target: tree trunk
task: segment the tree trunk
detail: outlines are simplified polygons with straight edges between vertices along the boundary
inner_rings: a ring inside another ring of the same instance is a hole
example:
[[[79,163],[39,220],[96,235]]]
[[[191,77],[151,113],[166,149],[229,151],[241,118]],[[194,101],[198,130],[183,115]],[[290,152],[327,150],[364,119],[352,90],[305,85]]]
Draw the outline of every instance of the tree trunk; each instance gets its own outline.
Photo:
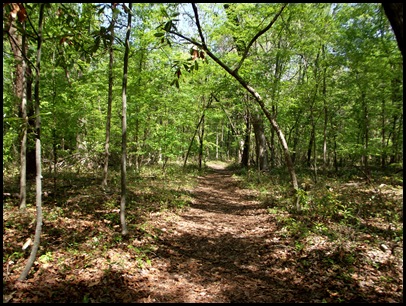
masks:
[[[403,3],[394,3],[384,2],[386,3],[382,3],[385,13],[387,16],[389,20],[393,30],[395,34],[399,49],[402,53],[402,57],[404,57],[404,50],[403,27]]]
[[[204,119],[205,115],[203,113],[201,124],[201,132],[199,136],[199,148],[198,161],[199,169],[203,168],[202,167],[203,154],[204,136]]]
[[[328,167],[327,152],[327,134],[328,116],[328,110],[326,105],[324,105],[324,117],[323,136],[323,170],[326,171]]]
[[[129,3],[128,14],[128,20],[126,36],[125,43],[124,64],[123,71],[122,94],[122,148],[121,171],[121,195],[120,214],[120,218],[122,230],[122,235],[124,236],[128,234],[125,211],[126,207],[126,178],[127,140],[127,120],[126,116],[127,102],[127,89],[128,67],[128,60],[130,44],[129,40],[130,36],[131,28],[131,16],[132,3]]]
[[[26,68],[27,64],[25,59],[26,52],[26,37],[27,36],[23,35],[22,40],[22,50],[25,54],[22,54],[21,60],[22,62],[22,88],[21,111],[21,116],[23,121],[22,128],[22,134],[20,156],[20,209],[25,209],[26,207],[26,161],[26,157],[27,149],[26,151],[27,141],[28,118],[27,115],[27,93],[26,88],[27,84],[26,79]],[[25,31],[25,23],[23,23],[23,28]]]
[[[202,122],[204,118],[205,112],[205,110],[203,110],[203,113],[200,119],[198,124],[197,125],[195,130],[194,135],[193,135],[188,148],[184,161],[183,167],[185,167],[187,163],[188,157],[190,153],[191,148],[195,137]]]
[[[218,128],[217,126],[216,133],[216,148],[215,157],[217,161],[219,158],[219,133]]]
[[[363,147],[362,162],[366,176],[366,178],[369,182],[370,176],[370,172],[368,160],[369,158],[368,150],[369,152],[369,112],[365,97],[366,93],[362,93],[361,96],[361,100],[363,115],[363,125],[362,123],[363,131]]]
[[[266,138],[264,132],[264,128],[263,121],[261,115],[262,114],[256,113],[252,115],[253,119],[253,123],[252,123],[255,136],[256,146],[256,161],[258,166],[258,170],[262,171],[268,169],[268,164],[267,143]]]
[[[40,8],[39,17],[38,37],[37,50],[36,69],[35,92],[35,99],[36,135],[36,145],[35,149],[36,153],[36,206],[37,212],[36,221],[36,225],[34,241],[32,249],[26,265],[24,269],[18,279],[20,281],[25,280],[35,260],[36,256],[40,243],[40,239],[42,228],[42,182],[41,159],[41,153],[40,130],[41,125],[39,92],[40,72],[41,49],[42,41],[42,33],[44,14],[44,10],[45,4],[41,4]]]
[[[246,108],[245,121],[245,130],[243,143],[242,147],[241,162],[241,166],[247,168],[248,170],[249,165],[249,161],[250,141],[250,135],[251,131],[250,124],[250,113],[248,107]]]
[[[110,155],[109,148],[110,141],[111,119],[112,106],[113,94],[113,75],[114,53],[113,48],[115,36],[114,30],[116,14],[112,8],[112,20],[110,26],[110,34],[109,57],[109,74],[108,97],[108,105],[106,123],[105,153],[104,164],[102,186],[103,188],[107,187],[108,172],[109,156]]]
[[[327,68],[324,68],[323,73],[323,86],[322,90],[323,100],[324,117],[323,134],[323,170],[326,171],[328,166],[327,157],[327,136],[328,116],[328,110],[326,98],[326,78]],[[325,48],[323,44],[322,52],[323,50],[323,58],[325,53]]]
[[[135,167],[136,171],[139,171],[141,166],[141,158],[140,154],[137,153],[141,151],[141,149],[139,141],[139,134],[140,130],[139,126],[140,126],[138,113],[139,115],[140,111],[140,107],[138,102],[135,106],[137,115],[135,119],[135,133],[134,138],[135,146],[134,150],[135,160]],[[138,77],[137,82],[138,90],[141,90],[141,78],[144,60],[144,50],[141,50],[138,73]]]
[[[313,123],[311,123],[311,130],[308,147],[307,154],[307,166],[310,167],[311,163],[311,158],[312,154],[313,144],[315,137],[315,128]],[[312,119],[311,121],[313,121]]]
[[[32,104],[32,82],[31,69],[26,59],[26,54],[28,49],[28,45],[25,41],[25,33],[22,37],[17,30],[15,17],[10,13],[6,26],[10,44],[14,57],[16,63],[15,67],[13,87],[14,95],[19,105],[19,109],[18,114],[22,122],[22,132],[20,136],[20,144],[21,142],[20,152],[20,208],[24,209],[26,205],[27,178],[31,178],[35,176],[36,172],[35,163],[35,143],[33,139],[33,132],[35,128],[34,111]],[[25,22],[21,25],[25,28]]]
[[[383,98],[382,101],[381,123],[381,165],[382,171],[385,167],[386,165],[386,161],[387,153],[386,155],[385,136],[385,122],[386,118],[385,113],[385,98]]]

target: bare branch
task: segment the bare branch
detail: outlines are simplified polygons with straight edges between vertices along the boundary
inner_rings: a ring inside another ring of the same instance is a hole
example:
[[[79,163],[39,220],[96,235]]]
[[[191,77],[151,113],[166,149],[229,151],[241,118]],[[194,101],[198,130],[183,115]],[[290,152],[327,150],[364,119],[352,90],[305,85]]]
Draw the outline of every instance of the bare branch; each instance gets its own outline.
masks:
[[[196,22],[198,29],[199,34],[202,42],[203,46],[207,46],[206,45],[203,34],[202,32],[200,23],[198,13],[197,8],[195,3],[192,3],[192,5],[196,21]]]
[[[206,48],[206,47],[202,45],[204,44],[199,43],[194,40],[192,40],[192,39],[185,36],[177,32],[170,30],[169,29],[168,33],[173,34],[184,39],[185,40],[205,50]]]

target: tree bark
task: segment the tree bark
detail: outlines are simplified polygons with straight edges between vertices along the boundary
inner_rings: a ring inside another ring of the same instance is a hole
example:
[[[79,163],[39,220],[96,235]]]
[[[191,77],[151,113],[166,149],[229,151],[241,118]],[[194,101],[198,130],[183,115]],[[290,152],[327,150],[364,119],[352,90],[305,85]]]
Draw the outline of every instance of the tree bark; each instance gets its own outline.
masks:
[[[250,122],[250,113],[248,107],[246,108],[245,121],[245,130],[243,144],[242,148],[243,146],[241,157],[241,166],[247,168],[247,170],[249,166],[249,162],[250,142],[250,135],[251,131]]]
[[[385,13],[389,20],[393,30],[395,34],[399,49],[402,53],[402,57],[404,57],[404,50],[403,27],[403,3],[394,3],[384,2],[386,3],[382,3]]]
[[[268,169],[268,164],[267,143],[266,138],[264,132],[264,127],[261,115],[258,113],[256,113],[252,115],[253,119],[253,124],[252,122],[255,137],[256,145],[256,161],[258,166],[258,170],[263,171]]]
[[[128,234],[125,211],[126,207],[126,175],[127,143],[127,120],[126,116],[127,102],[127,89],[128,67],[128,62],[130,43],[129,41],[131,29],[131,16],[132,3],[129,3],[128,14],[128,19],[126,36],[125,43],[124,63],[123,72],[122,95],[122,149],[121,172],[121,193],[120,214],[120,218],[122,230],[122,235],[124,236]]]

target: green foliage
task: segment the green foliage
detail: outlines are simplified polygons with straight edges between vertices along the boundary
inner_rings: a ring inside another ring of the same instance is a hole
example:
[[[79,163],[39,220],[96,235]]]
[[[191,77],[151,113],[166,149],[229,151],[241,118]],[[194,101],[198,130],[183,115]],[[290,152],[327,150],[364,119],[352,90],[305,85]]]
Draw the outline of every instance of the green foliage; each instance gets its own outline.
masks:
[[[43,262],[41,263],[45,263],[52,262],[54,260],[52,252],[46,252],[46,254],[44,254],[39,257],[39,261]]]
[[[141,248],[130,245],[128,245],[128,248],[132,251],[134,252],[135,259],[139,267],[142,268],[146,266],[144,265],[151,266],[151,261],[147,255],[153,251],[151,249],[147,247],[145,248]]]

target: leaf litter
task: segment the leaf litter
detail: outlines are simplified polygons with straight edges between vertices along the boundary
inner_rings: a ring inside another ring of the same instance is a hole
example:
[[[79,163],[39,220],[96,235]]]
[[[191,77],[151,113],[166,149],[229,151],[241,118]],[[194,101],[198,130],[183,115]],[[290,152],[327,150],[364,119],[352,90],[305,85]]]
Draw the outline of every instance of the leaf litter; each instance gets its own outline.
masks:
[[[93,180],[89,190],[83,189],[63,191],[66,197],[55,202],[52,206],[44,204],[45,219],[39,257],[26,281],[16,282],[28,255],[21,247],[33,233],[35,209],[30,206],[24,215],[14,206],[7,204],[3,217],[3,302],[13,303],[24,302],[285,302],[403,302],[403,240],[399,242],[400,247],[394,251],[379,248],[379,242],[392,243],[383,233],[388,224],[378,218],[365,221],[356,228],[363,230],[353,233],[346,225],[334,223],[336,231],[353,237],[347,241],[331,237],[329,232],[319,224],[305,236],[292,232],[292,228],[300,218],[284,213],[280,215],[269,213],[269,203],[258,200],[258,193],[243,187],[230,170],[212,164],[212,170],[198,177],[198,185],[191,192],[185,188],[183,196],[192,196],[189,205],[179,209],[160,209],[155,194],[130,193],[128,216],[132,234],[127,238],[119,236],[118,214],[113,207],[118,199],[97,189]],[[151,208],[148,213],[141,214],[141,208]],[[90,189],[92,196],[86,196]]]

